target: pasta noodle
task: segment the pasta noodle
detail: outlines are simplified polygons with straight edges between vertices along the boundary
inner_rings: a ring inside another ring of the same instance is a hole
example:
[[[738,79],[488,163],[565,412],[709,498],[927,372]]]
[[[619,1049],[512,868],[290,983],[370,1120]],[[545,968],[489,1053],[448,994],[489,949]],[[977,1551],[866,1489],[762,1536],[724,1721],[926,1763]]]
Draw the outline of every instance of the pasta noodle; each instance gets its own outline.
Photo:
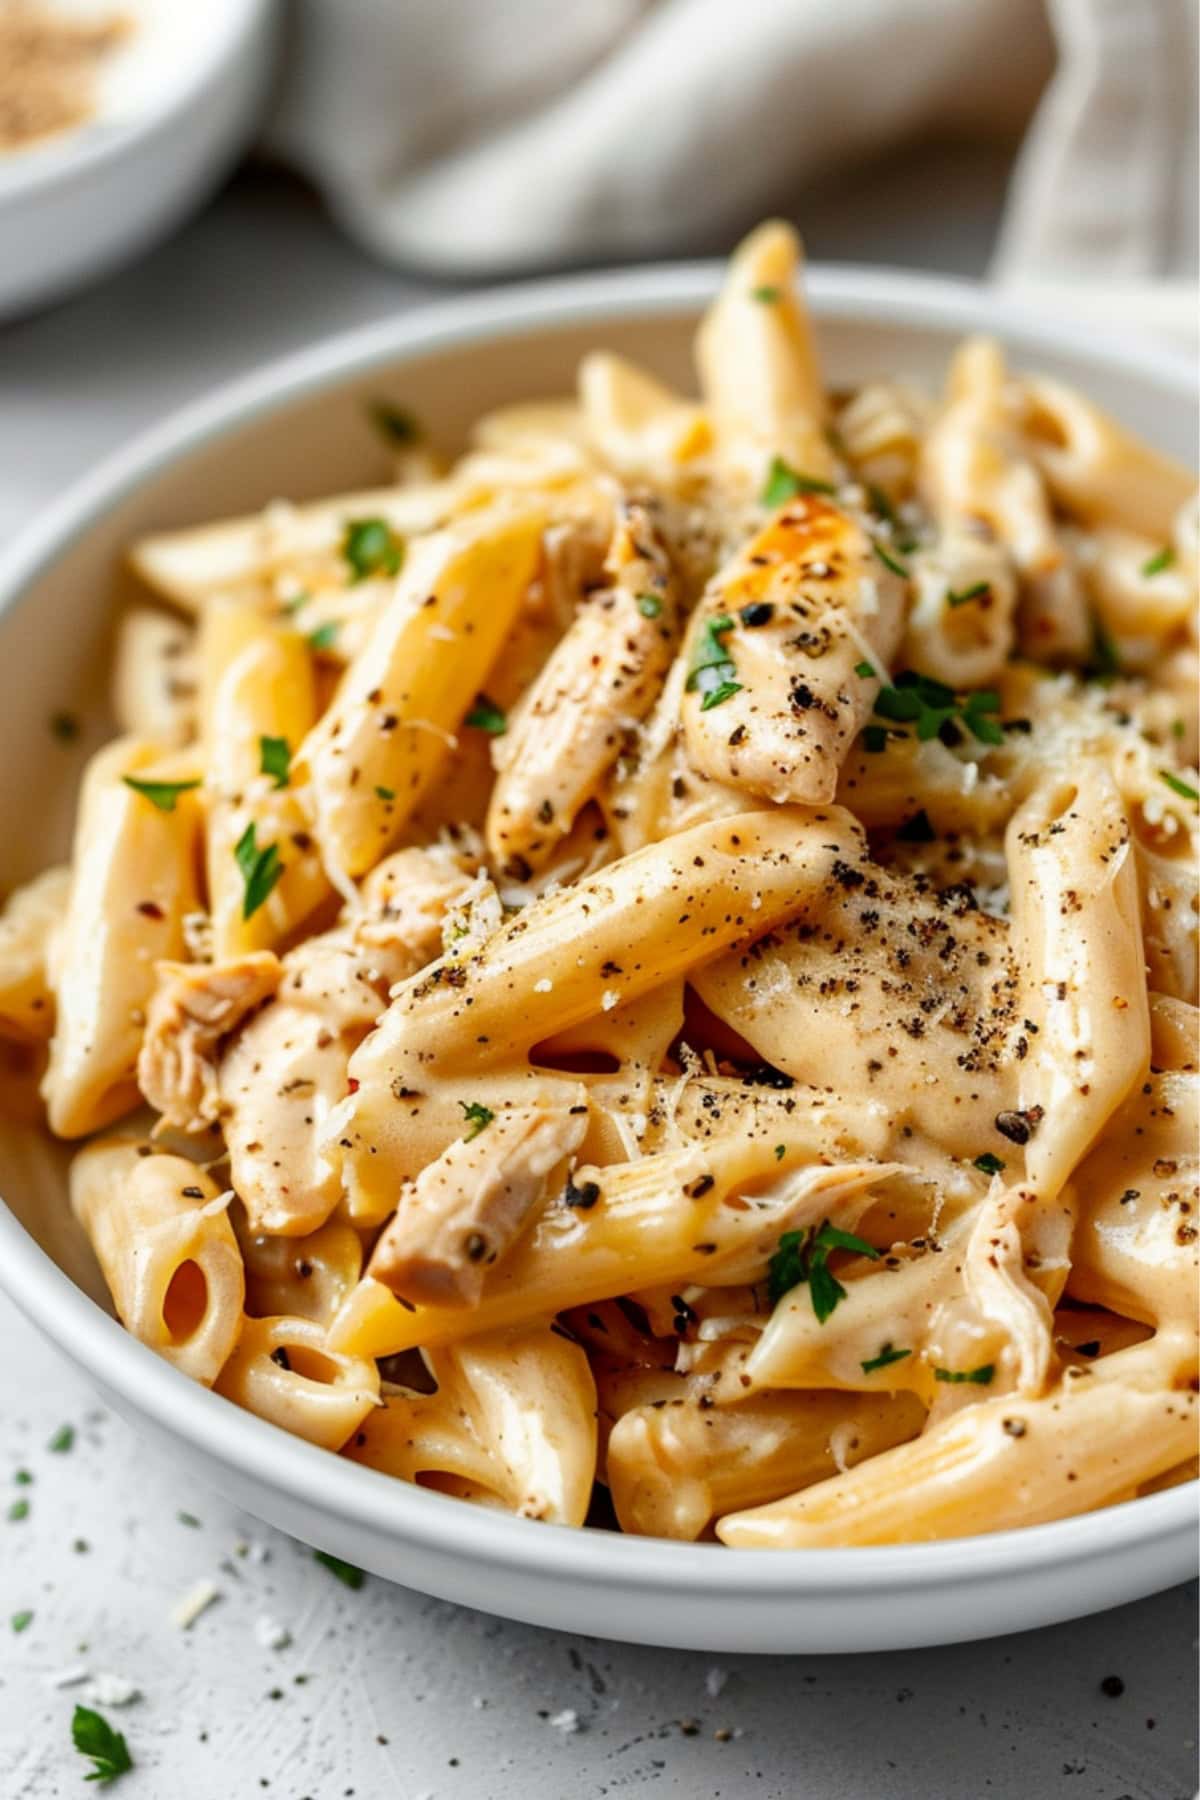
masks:
[[[72,862],[19,889],[0,916],[0,1041],[37,1074],[51,1132],[76,1140],[70,1195],[125,1326],[155,1352],[264,1420],[391,1477],[536,1520],[750,1548],[866,1544],[955,1537],[1061,1518],[1195,1478],[1198,1043],[1195,479],[1060,382],[1012,367],[988,339],[961,346],[941,395],[889,376],[831,394],[823,382],[794,233],[768,223],[742,244],[696,338],[697,398],[599,347],[582,361],[577,396],[514,402],[483,417],[457,461],[405,447],[392,486],[156,534],[132,547],[143,597],[118,627],[113,705],[123,736],[93,759],[83,782]]]

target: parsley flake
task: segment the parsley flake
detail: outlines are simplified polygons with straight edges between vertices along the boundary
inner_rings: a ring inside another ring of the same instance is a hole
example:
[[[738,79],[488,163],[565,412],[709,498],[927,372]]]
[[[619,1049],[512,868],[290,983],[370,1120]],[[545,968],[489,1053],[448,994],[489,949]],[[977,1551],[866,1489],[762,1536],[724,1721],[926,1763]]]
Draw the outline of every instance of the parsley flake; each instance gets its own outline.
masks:
[[[467,726],[479,729],[491,736],[504,736],[507,731],[507,721],[506,712],[484,693],[479,693],[476,698],[475,704],[466,715],[465,722]]]
[[[492,1110],[478,1102],[467,1103],[459,1102],[464,1114],[464,1121],[471,1127],[464,1135],[464,1141],[469,1142],[481,1133],[493,1120],[495,1115]]]
[[[10,1522],[19,1522],[27,1518],[30,1510],[30,1505],[28,1499],[20,1498],[11,1503],[8,1509],[7,1517]]]
[[[279,859],[278,845],[273,843],[260,849],[256,842],[256,825],[252,820],[234,847],[234,858],[244,883],[242,918],[247,921],[264,904],[283,874],[283,865]]]
[[[72,1449],[75,1439],[75,1428],[69,1424],[64,1424],[56,1431],[47,1444],[47,1450],[53,1453],[66,1453]]]
[[[939,1367],[934,1368],[935,1379],[940,1382],[955,1384],[969,1383],[979,1385],[989,1385],[994,1377],[995,1369],[994,1364],[987,1364],[968,1371],[952,1370]]]
[[[1118,649],[1112,636],[1098,615],[1093,613],[1091,655],[1082,672],[1085,678],[1107,684],[1122,673]]]
[[[860,1366],[864,1374],[869,1374],[906,1358],[913,1354],[909,1348],[895,1348],[889,1341],[884,1344],[876,1357],[861,1362]]]
[[[835,1249],[843,1249],[878,1260],[880,1252],[864,1240],[831,1225],[827,1219],[820,1227],[782,1233],[778,1248],[768,1263],[768,1291],[772,1307],[789,1291],[804,1282],[808,1283],[815,1316],[823,1325],[847,1291],[828,1268],[828,1254]]]
[[[708,711],[742,689],[736,678],[736,666],[727,651],[723,640],[734,627],[734,620],[726,615],[715,615],[705,620],[693,650],[686,686],[688,691],[697,691],[702,694],[701,711]]]
[[[871,539],[872,549],[880,561],[892,572],[906,581],[912,578],[909,569],[881,545],[877,539]]]
[[[259,736],[260,756],[260,772],[273,778],[276,789],[286,787],[289,783],[291,753],[288,739],[281,737]]]
[[[398,575],[404,559],[404,542],[395,535],[386,520],[375,517],[347,521],[342,544],[342,553],[350,569],[350,581],[354,584],[378,575],[393,576]]]
[[[376,785],[374,789],[375,795],[386,802],[392,802],[395,798],[395,790],[389,787],[381,785]]]
[[[637,596],[636,604],[639,612],[644,618],[651,620],[660,617],[662,610],[662,601],[660,597],[651,593],[644,593]]]
[[[947,605],[953,609],[961,606],[990,594],[990,583],[985,580],[980,580],[963,590],[959,591],[952,589],[947,590],[946,599]]]
[[[760,496],[760,503],[765,509],[774,510],[801,494],[835,495],[837,491],[835,485],[827,481],[806,475],[796,470],[777,454],[772,458]]]
[[[107,1785],[132,1769],[134,1764],[123,1735],[112,1727],[99,1713],[82,1705],[76,1705],[72,1720],[72,1739],[77,1752],[91,1760],[94,1766],[84,1779]]]
[[[868,661],[864,659],[855,665],[854,673],[865,680],[876,677],[876,671],[873,665]]]
[[[1159,773],[1161,778],[1171,790],[1180,796],[1193,802],[1200,801],[1200,792],[1171,771],[1160,769]]]
[[[200,779],[193,779],[173,782],[165,781],[143,780],[126,774],[121,778],[125,785],[148,800],[159,810],[165,813],[175,812],[177,799],[180,794],[201,787]]]
[[[336,641],[341,623],[335,619],[324,622],[307,635],[307,642],[313,651],[322,652],[330,650]]]
[[[774,1151],[774,1155],[777,1161],[782,1161],[786,1153],[786,1147],[783,1143],[775,1146]]]
[[[35,1615],[31,1609],[23,1609],[11,1615],[10,1623],[13,1634],[21,1634],[29,1627]]]
[[[353,1590],[361,1589],[366,1579],[365,1574],[360,1568],[333,1555],[320,1550],[313,1550],[314,1560],[326,1568],[344,1585]]]
[[[892,685],[884,685],[875,699],[874,709],[877,716],[892,723],[915,724],[917,741],[925,742],[939,737],[951,743],[958,742],[956,720],[980,741],[990,745],[1001,745],[1005,742],[1002,725],[993,715],[1000,710],[1000,696],[995,690],[985,689],[972,690],[961,697],[946,684],[912,670],[905,670],[897,674]],[[865,747],[882,749],[886,740],[886,732],[882,741],[867,742]]]
[[[751,298],[762,304],[773,304],[780,299],[780,290],[777,286],[764,284],[751,289]]]
[[[178,1511],[176,1515],[177,1521],[184,1526],[195,1529],[201,1528],[201,1521],[192,1513],[185,1511]]]
[[[1172,546],[1166,544],[1145,561],[1141,566],[1140,572],[1143,577],[1152,577],[1170,568],[1176,560],[1176,555]]]
[[[372,422],[382,437],[393,445],[408,446],[420,441],[423,436],[421,424],[412,413],[383,400],[376,400],[370,403],[369,414]]]
[[[1002,1172],[1006,1166],[1004,1161],[992,1153],[986,1152],[973,1159],[973,1167],[986,1175],[993,1176]]]

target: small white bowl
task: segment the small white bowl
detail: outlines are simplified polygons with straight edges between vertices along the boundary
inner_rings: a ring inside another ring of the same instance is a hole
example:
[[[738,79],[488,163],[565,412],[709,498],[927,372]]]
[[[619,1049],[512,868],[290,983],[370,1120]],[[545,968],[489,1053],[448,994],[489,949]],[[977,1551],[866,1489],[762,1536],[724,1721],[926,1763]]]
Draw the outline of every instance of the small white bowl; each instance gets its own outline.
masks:
[[[1190,1577],[1197,1565],[1194,1484],[1058,1523],[967,1540],[886,1548],[756,1553],[558,1528],[466,1505],[321,1452],[191,1383],[129,1336],[109,1317],[95,1264],[65,1205],[66,1152],[32,1128],[2,1126],[0,1143],[0,1285],[129,1419],[202,1480],[293,1535],[415,1589],[511,1617],[638,1642],[733,1651],[860,1651],[922,1646],[1035,1627],[1124,1603]],[[8,779],[0,793],[0,879],[7,886],[65,853],[79,762],[104,736],[102,672],[122,549],[138,532],[211,518],[281,497],[306,498],[386,477],[384,453],[372,439],[364,401],[383,392],[410,406],[453,449],[477,413],[504,402],[568,391],[580,353],[600,343],[644,361],[671,381],[689,383],[689,336],[719,272],[703,266],[591,275],[466,297],[345,335],[263,370],[175,416],[105,463],[31,526],[0,560],[0,728]],[[810,284],[827,369],[835,383],[898,371],[937,380],[958,337],[980,329],[998,333],[1016,360],[1078,383],[1165,449],[1186,457],[1193,441],[1193,379],[1186,362],[1037,323],[992,294],[962,285],[885,272],[814,270]],[[76,744],[60,745],[47,726],[61,708],[79,711],[85,726]]]
[[[247,144],[259,120],[272,69],[276,21],[275,0],[204,0],[201,5],[175,0],[116,0],[110,5],[77,0],[67,15],[127,14],[133,29],[98,68],[96,112],[79,126],[0,154],[0,320],[64,296],[109,272],[157,240],[212,191]]]

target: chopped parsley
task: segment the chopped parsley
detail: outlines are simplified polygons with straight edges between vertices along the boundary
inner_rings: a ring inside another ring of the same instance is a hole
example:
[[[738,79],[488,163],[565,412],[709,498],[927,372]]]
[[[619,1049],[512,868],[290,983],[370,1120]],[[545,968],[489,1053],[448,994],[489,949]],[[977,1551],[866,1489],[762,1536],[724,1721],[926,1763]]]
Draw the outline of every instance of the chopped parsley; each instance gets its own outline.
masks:
[[[389,803],[395,799],[395,790],[389,787],[381,785],[376,785],[374,789],[375,795],[382,800]]]
[[[1200,801],[1200,792],[1171,771],[1160,769],[1159,773],[1161,778],[1171,790],[1180,796],[1193,802]]]
[[[306,589],[301,589],[283,602],[282,609],[285,615],[294,616],[302,607],[310,602],[312,598],[311,592]]]
[[[1002,1172],[1006,1166],[1004,1161],[992,1153],[986,1152],[973,1159],[973,1167],[986,1175],[993,1176]]]
[[[892,685],[884,685],[875,699],[875,714],[891,723],[915,723],[917,740],[924,742],[936,738],[955,743],[960,722],[977,740],[990,745],[1001,745],[1005,741],[1002,726],[992,715],[1000,711],[1000,695],[993,689],[977,689],[960,696],[945,684],[910,669],[898,673]],[[873,742],[866,741],[866,749],[882,749],[886,741],[886,731]]]
[[[317,652],[323,652],[332,648],[336,641],[341,623],[335,619],[324,622],[307,635],[307,641],[311,649]]]
[[[26,1469],[22,1468],[18,1468],[15,1472],[13,1478],[15,1484],[19,1486],[27,1486],[32,1485],[34,1479],[32,1473]]]
[[[184,1526],[195,1529],[201,1528],[201,1521],[193,1514],[187,1511],[178,1511],[176,1515],[177,1521]]]
[[[995,1369],[994,1364],[985,1364],[971,1370],[951,1370],[939,1367],[934,1368],[935,1379],[940,1382],[955,1384],[969,1383],[979,1385],[989,1385],[994,1377]]]
[[[85,1780],[107,1785],[132,1769],[134,1764],[123,1735],[112,1727],[99,1713],[82,1705],[76,1705],[72,1720],[72,1740],[77,1751],[95,1765],[85,1776]]]
[[[234,847],[234,858],[244,882],[242,917],[246,921],[264,904],[283,874],[283,866],[279,858],[278,845],[273,843],[260,849],[256,842],[256,825],[252,820]]]
[[[801,494],[813,494],[834,495],[837,491],[836,486],[828,481],[806,475],[794,469],[782,458],[776,455],[772,458],[760,496],[760,503],[765,509],[774,510]]]
[[[10,1623],[13,1634],[21,1634],[29,1627],[35,1615],[31,1609],[23,1609],[11,1615]]]
[[[466,715],[465,724],[483,731],[492,736],[504,736],[507,730],[507,718],[505,712],[487,694],[481,693],[476,696],[475,704]]]
[[[418,421],[412,413],[383,400],[375,400],[370,404],[369,411],[371,421],[384,439],[396,446],[408,446],[420,441],[424,433]]]
[[[833,1226],[827,1219],[820,1227],[783,1233],[768,1266],[768,1291],[772,1307],[788,1292],[804,1282],[808,1283],[815,1316],[823,1325],[847,1291],[828,1268],[828,1254],[836,1248],[851,1251],[878,1261],[879,1252],[864,1240]]]
[[[742,689],[736,678],[736,667],[722,640],[734,627],[734,620],[725,615],[717,615],[705,620],[693,652],[686,684],[687,690],[701,692],[701,711],[708,711]]]
[[[777,1161],[782,1161],[786,1153],[786,1147],[783,1143],[775,1146],[774,1150],[774,1154]]]
[[[349,566],[351,583],[357,583],[373,576],[395,576],[400,571],[404,556],[404,542],[394,534],[386,520],[376,517],[347,521],[342,546],[342,554]]]
[[[179,794],[199,788],[201,784],[199,778],[173,782],[165,781],[142,780],[126,774],[122,779],[125,785],[148,800],[159,810],[165,813],[174,813]]]
[[[8,1508],[7,1517],[10,1522],[19,1522],[27,1518],[30,1510],[30,1505],[28,1500],[22,1497],[12,1502]]]
[[[330,1571],[343,1585],[355,1590],[361,1589],[366,1579],[364,1571],[356,1566],[333,1555],[320,1550],[313,1550],[314,1560]]]
[[[892,572],[906,581],[911,579],[909,568],[883,547],[877,539],[871,539],[873,551],[880,561]]]
[[[46,1448],[53,1453],[66,1453],[72,1449],[75,1439],[75,1428],[69,1424],[64,1424],[53,1435],[48,1442]]]
[[[662,601],[659,596],[646,592],[638,595],[636,602],[639,613],[647,619],[652,620],[658,618],[662,611]]]
[[[762,304],[774,304],[780,299],[780,290],[777,286],[764,284],[751,289],[751,298]]]
[[[71,742],[77,739],[80,733],[80,726],[77,717],[69,712],[59,711],[52,715],[49,722],[50,732],[61,742]]]
[[[1161,548],[1145,561],[1141,566],[1140,572],[1143,577],[1152,577],[1172,567],[1176,559],[1175,551],[1169,544]]]
[[[469,1142],[481,1133],[493,1120],[495,1116],[494,1112],[483,1104],[476,1102],[469,1103],[459,1102],[464,1114],[464,1121],[471,1127],[464,1135],[464,1141]]]
[[[286,787],[289,782],[291,754],[288,739],[281,737],[259,736],[260,756],[260,772],[273,778],[276,789]]]
[[[864,659],[857,663],[854,670],[855,674],[864,679],[874,678],[876,675],[876,671],[873,665],[868,661]]]
[[[1082,671],[1086,679],[1107,683],[1122,673],[1119,655],[1115,641],[1098,615],[1093,613],[1091,652],[1089,660]]]
[[[981,579],[965,589],[957,591],[953,589],[948,590],[946,596],[947,605],[953,609],[975,600],[980,599],[990,594],[990,582]]]
[[[907,1348],[895,1348],[889,1340],[883,1346],[876,1357],[861,1362],[860,1367],[866,1375],[909,1357],[913,1353]]]

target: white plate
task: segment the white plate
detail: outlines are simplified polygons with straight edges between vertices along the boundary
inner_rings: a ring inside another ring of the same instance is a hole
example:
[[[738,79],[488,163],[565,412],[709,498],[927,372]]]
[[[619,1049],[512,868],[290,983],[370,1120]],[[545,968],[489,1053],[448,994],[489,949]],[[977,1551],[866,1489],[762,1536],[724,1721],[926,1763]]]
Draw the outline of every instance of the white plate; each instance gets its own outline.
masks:
[[[133,22],[129,36],[99,65],[95,114],[78,127],[0,154],[0,320],[64,296],[123,263],[165,233],[214,188],[245,147],[257,123],[272,66],[277,0],[70,0],[58,0],[67,17],[124,14]]]
[[[1129,1601],[1190,1577],[1197,1565],[1194,1485],[1078,1518],[984,1538],[891,1548],[753,1553],[557,1528],[469,1506],[323,1453],[194,1385],[123,1332],[103,1308],[103,1284],[64,1203],[64,1153],[30,1128],[1,1130],[0,1285],[132,1421],[199,1478],[295,1536],[421,1591],[519,1619],[640,1642],[735,1651],[847,1651],[913,1647],[1035,1627]],[[468,297],[341,337],[261,371],[171,419],[104,464],[27,530],[0,563],[0,714],[8,778],[0,795],[0,881],[23,879],[66,847],[78,763],[107,731],[98,694],[121,548],[139,531],[211,518],[283,495],[299,499],[382,478],[386,466],[366,421],[364,399],[384,392],[404,402],[454,448],[474,415],[507,400],[567,391],[581,352],[604,343],[686,383],[690,331],[718,276],[714,268],[680,268],[586,276]],[[810,284],[828,373],[835,383],[898,370],[935,378],[964,331],[994,330],[1016,359],[1077,382],[1164,448],[1187,457],[1193,435],[1192,374],[1186,363],[1037,324],[978,289],[887,272],[816,270]],[[85,714],[82,739],[65,748],[46,729],[51,714],[66,706]]]

